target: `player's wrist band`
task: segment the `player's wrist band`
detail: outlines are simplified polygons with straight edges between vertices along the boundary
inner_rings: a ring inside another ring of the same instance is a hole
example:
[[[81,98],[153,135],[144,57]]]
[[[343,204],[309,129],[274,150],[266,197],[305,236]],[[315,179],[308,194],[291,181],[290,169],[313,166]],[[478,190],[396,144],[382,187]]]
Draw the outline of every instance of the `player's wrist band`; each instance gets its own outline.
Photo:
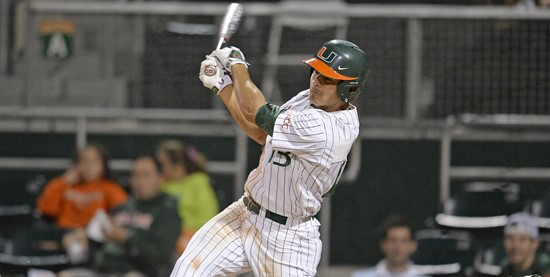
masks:
[[[225,75],[225,73],[221,78],[219,82],[215,84],[215,85],[211,90],[218,95],[219,95],[222,90],[227,86],[232,84],[233,83],[231,78],[229,75]]]
[[[250,64],[249,63],[243,60],[239,59],[229,58],[227,64],[228,62],[228,68],[232,68],[230,67],[236,64],[241,64],[245,65],[245,66],[247,69]]]

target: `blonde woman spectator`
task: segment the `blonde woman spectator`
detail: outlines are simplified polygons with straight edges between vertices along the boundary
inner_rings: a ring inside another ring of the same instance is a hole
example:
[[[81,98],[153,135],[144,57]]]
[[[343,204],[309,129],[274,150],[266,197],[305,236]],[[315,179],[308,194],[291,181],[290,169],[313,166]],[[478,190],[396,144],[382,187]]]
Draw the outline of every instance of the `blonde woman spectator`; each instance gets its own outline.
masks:
[[[164,179],[163,190],[179,200],[178,209],[182,222],[182,232],[178,241],[178,252],[182,253],[191,238],[196,231],[210,219],[217,214],[219,208],[217,199],[214,191],[210,183],[210,179],[206,171],[206,159],[192,146],[183,147],[183,144],[175,140],[170,140],[162,143],[157,150],[157,157],[161,164]]]

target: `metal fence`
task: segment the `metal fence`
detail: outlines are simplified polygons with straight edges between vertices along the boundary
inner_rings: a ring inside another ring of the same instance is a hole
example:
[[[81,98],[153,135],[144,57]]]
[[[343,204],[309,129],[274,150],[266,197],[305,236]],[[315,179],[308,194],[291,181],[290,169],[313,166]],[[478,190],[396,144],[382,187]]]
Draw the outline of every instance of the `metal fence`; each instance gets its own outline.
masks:
[[[314,5],[310,2],[291,1],[279,3],[245,3],[246,18],[232,43],[242,49],[251,63],[252,78],[270,94],[275,102],[282,102],[307,86],[308,67],[300,65],[300,60],[315,52],[321,43],[333,37],[343,36],[364,48],[370,57],[372,70],[364,94],[357,103],[363,116],[412,120],[442,119],[449,115],[464,113],[550,114],[548,90],[550,86],[550,12],[543,10],[519,10],[503,7],[465,7],[349,4],[325,1],[323,5]],[[145,108],[220,108],[220,103],[202,87],[197,75],[199,62],[214,48],[217,26],[226,7],[225,3],[79,1],[73,2],[17,1],[2,2],[9,20],[3,18],[2,37],[11,38],[11,43],[2,42],[0,62],[2,66],[1,79],[4,84],[1,89],[3,104],[29,106],[95,106]],[[70,43],[70,54],[67,58],[48,57],[48,24],[60,22],[74,26],[63,34]],[[345,27],[343,34],[338,34],[339,24],[331,24],[329,19],[343,18]],[[275,87],[265,87],[265,74],[276,80]],[[275,34],[275,21],[286,18],[281,31]],[[275,43],[279,44],[277,54],[270,53]],[[275,74],[269,67],[276,63]]]

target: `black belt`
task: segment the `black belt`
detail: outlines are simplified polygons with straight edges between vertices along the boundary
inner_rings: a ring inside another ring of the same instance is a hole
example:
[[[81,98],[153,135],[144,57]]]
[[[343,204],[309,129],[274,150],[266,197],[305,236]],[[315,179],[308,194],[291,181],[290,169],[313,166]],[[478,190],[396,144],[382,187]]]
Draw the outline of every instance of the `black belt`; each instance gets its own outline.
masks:
[[[262,207],[251,198],[248,198],[247,196],[243,196],[243,201],[248,210],[257,215],[259,214]],[[287,221],[287,217],[277,214],[268,210],[266,210],[266,212],[265,217],[274,221],[280,224],[285,225]]]

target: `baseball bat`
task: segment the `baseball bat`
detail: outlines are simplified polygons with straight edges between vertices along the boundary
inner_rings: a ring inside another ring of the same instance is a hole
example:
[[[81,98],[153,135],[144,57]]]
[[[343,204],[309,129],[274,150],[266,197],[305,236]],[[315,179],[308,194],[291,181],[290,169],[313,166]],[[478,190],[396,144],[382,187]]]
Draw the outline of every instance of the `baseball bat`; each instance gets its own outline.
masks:
[[[243,13],[243,9],[241,4],[235,3],[231,3],[228,8],[225,15],[220,27],[219,34],[219,40],[216,49],[220,49],[224,43],[226,43],[230,40],[232,36],[237,30],[241,21]]]
[[[215,50],[221,49],[222,45],[226,43],[230,40],[232,36],[237,30],[241,21],[243,13],[243,9],[241,5],[237,3],[231,3],[228,8],[222,22],[220,26],[218,43]],[[213,76],[217,70],[212,66],[207,66],[205,69],[205,74],[208,76]]]

